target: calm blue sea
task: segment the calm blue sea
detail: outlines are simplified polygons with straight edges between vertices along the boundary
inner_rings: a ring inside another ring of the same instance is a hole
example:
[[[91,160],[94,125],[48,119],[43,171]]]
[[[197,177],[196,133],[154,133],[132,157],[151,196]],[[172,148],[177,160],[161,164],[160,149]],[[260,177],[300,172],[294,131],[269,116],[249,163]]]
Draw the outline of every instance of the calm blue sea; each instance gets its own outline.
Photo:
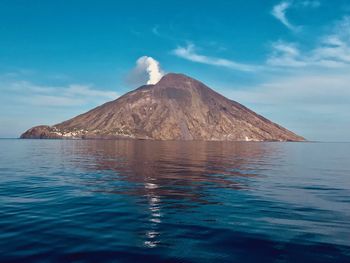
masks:
[[[123,140],[14,140],[0,140],[0,262],[199,262],[350,262],[350,143],[280,143],[176,142],[137,141]]]

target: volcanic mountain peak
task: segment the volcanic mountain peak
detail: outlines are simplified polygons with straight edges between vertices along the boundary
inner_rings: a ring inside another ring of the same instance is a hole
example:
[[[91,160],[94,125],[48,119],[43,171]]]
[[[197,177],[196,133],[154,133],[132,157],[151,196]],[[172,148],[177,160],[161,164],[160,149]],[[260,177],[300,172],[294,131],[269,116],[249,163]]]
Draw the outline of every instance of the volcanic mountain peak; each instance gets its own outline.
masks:
[[[164,83],[162,84],[169,83],[183,83],[187,81],[189,82],[192,81],[197,81],[185,75],[180,73],[168,73],[164,75],[157,84],[160,83]]]
[[[177,73],[168,73],[161,78],[159,82],[155,84],[156,86],[161,87],[168,87],[173,86],[181,88],[189,87],[194,85],[195,87],[197,84],[197,87],[206,87],[204,84],[197,80],[187,76],[183,74]]]
[[[186,89],[211,89],[206,86],[206,85],[199,81],[195,79],[180,73],[168,73],[161,78],[158,83],[141,86],[140,88],[148,88],[165,89],[169,88]]]
[[[168,140],[215,140],[246,141],[303,141],[303,138],[268,120],[250,110],[238,103],[230,100],[219,94],[202,83],[183,74],[168,73],[159,82],[153,85],[145,85],[120,97],[114,101],[108,102],[88,112],[54,126],[37,126],[22,134],[21,138],[122,138]]]
[[[209,90],[213,91],[204,84],[201,82],[197,80],[187,76],[183,74],[175,73],[167,73],[169,74],[164,75],[159,82],[154,85],[155,87],[160,88],[167,89],[171,88],[182,89],[192,89],[205,90]]]

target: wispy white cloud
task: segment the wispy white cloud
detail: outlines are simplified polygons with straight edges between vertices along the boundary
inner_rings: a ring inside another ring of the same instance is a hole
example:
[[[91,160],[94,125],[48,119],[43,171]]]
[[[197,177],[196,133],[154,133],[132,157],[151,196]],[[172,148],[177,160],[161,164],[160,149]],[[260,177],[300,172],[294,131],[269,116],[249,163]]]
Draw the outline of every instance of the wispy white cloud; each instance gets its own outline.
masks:
[[[25,80],[31,77],[21,73],[14,74],[0,74],[0,108],[0,136],[11,137],[16,137],[29,128],[41,124],[52,125],[73,117],[101,104],[115,99],[119,96],[117,92],[99,89],[91,85],[74,84],[60,85],[46,85],[31,81]]]
[[[251,72],[254,71],[267,71],[285,68],[292,68],[296,69],[301,68],[339,68],[350,67],[350,30],[350,16],[346,16],[335,22],[327,34],[321,36],[314,47],[308,49],[295,42],[288,42],[280,40],[272,43],[271,47],[271,51],[264,64],[256,65],[239,63],[225,58],[220,58],[202,55],[197,52],[195,45],[191,44],[184,46],[179,46],[171,52],[179,57],[183,58],[187,60],[199,63],[228,68],[235,70]]]
[[[287,10],[291,7],[292,3],[289,1],[284,1],[274,6],[271,12],[272,15],[277,19],[284,25],[289,29],[293,31],[298,31],[299,29],[299,27],[293,25],[288,19],[286,15]]]
[[[159,31],[159,25],[154,25],[151,30],[153,34],[157,36],[161,36],[161,35]]]
[[[343,140],[349,140],[349,136],[343,131],[350,130],[350,104],[349,106],[350,92],[349,85],[350,81],[350,77],[347,72],[339,73],[336,71],[319,73],[319,72],[310,73],[303,71],[299,71],[289,75],[279,76],[263,82],[255,86],[231,89],[225,91],[225,95],[251,108],[261,114],[287,127],[311,140],[326,140],[330,141]]]
[[[96,97],[94,98],[111,99],[115,99],[119,96],[117,92],[112,91],[95,89],[91,86],[90,85],[72,84],[73,85],[69,85],[66,89],[65,88],[63,93],[67,96],[80,96],[90,98]]]
[[[235,70],[251,72],[257,71],[269,71],[279,69],[284,69],[288,68],[295,69],[309,68],[322,69],[326,68],[331,69],[336,68],[338,69],[350,67],[350,16],[345,16],[336,22],[326,30],[328,32],[321,36],[313,47],[307,48],[296,42],[289,42],[281,40],[272,43],[271,50],[266,59],[265,63],[258,65],[240,63],[226,58],[221,58],[203,55],[198,53],[194,44],[189,44],[186,46],[179,46],[172,51],[173,54],[184,59],[195,62],[210,65],[229,68]],[[311,3],[303,3],[307,5],[319,6],[315,1]]]
[[[253,71],[257,70],[257,67],[252,65],[239,63],[228,59],[208,56],[203,55],[199,54],[196,52],[196,48],[194,44],[188,44],[188,45],[184,47],[180,46],[173,50],[172,53],[179,57],[183,58],[187,60],[199,63],[211,65],[216,66],[224,67],[236,70],[243,71]]]
[[[231,92],[230,97],[234,98],[247,103],[281,105],[298,105],[303,104],[310,108],[317,106],[331,105],[332,107],[341,106],[345,106],[349,108],[348,98],[350,98],[350,91],[348,83],[350,83],[350,76],[346,73],[325,72],[321,75],[317,73],[300,72],[297,74],[281,76],[257,85],[249,89],[235,90]],[[347,114],[350,115],[350,110]]]
[[[267,64],[271,66],[297,67],[302,67],[307,65],[307,63],[301,59],[300,58],[300,52],[296,44],[294,43],[289,43],[281,41],[279,41],[272,44],[272,52],[270,56],[269,56],[267,60]]]
[[[4,94],[10,94],[14,98],[22,103],[40,106],[54,107],[61,106],[59,107],[82,106],[88,104],[96,104],[115,99],[119,96],[117,92],[96,89],[89,85],[73,84],[65,86],[54,86],[38,85],[28,81],[18,80],[6,80],[2,79],[2,84],[0,88]]]
[[[34,92],[23,100],[34,105],[40,106],[57,107],[62,107],[81,106],[87,104],[97,104],[102,103],[106,101],[115,99],[119,96],[116,92],[110,91],[103,91],[91,88],[90,86],[80,85],[70,85],[66,87],[55,87],[33,86],[31,89],[29,85],[28,92],[30,89]]]
[[[68,107],[84,105],[86,101],[83,99],[72,97],[59,96],[51,95],[46,95],[34,94],[28,98],[19,98],[19,100],[23,103],[29,103],[36,106],[55,107]]]
[[[345,16],[339,21],[335,24],[333,29],[331,33],[321,38],[321,42],[318,47],[313,50],[313,56],[317,59],[325,59],[340,62],[338,63],[343,63],[350,64],[350,30],[349,32],[350,24],[350,16]]]
[[[315,47],[310,50],[301,51],[296,43],[278,41],[272,44],[272,51],[267,60],[267,64],[271,66],[292,67],[311,67],[340,68],[350,66],[350,33],[348,29],[350,28],[350,17],[346,16],[335,23],[333,28],[330,33],[323,36]]]
[[[297,26],[290,22],[290,21],[287,16],[287,11],[292,8],[296,9],[305,8],[316,8],[320,6],[321,4],[319,1],[315,0],[308,0],[302,1],[294,0],[284,0],[272,8],[271,14],[285,26],[289,29],[295,32],[299,32],[302,28],[301,26]]]
[[[321,6],[321,2],[316,0],[308,0],[300,2],[300,5],[304,7],[307,7],[316,8]]]

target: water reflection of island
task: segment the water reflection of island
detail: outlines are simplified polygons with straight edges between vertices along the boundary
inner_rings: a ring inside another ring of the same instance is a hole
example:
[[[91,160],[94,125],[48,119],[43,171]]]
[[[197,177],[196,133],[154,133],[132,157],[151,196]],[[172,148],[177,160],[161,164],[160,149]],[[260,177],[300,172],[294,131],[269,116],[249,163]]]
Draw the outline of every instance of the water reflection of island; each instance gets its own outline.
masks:
[[[170,211],[187,209],[197,205],[216,204],[220,202],[211,198],[212,192],[214,188],[233,190],[246,189],[250,187],[244,179],[260,174],[256,167],[261,167],[261,162],[270,157],[272,147],[265,144],[249,143],[202,142],[146,141],[118,140],[120,141],[76,141],[78,147],[70,148],[74,151],[71,156],[77,156],[77,164],[89,173],[95,173],[101,176],[90,177],[82,183],[89,185],[94,192],[100,192],[110,194],[132,195],[139,199],[143,207],[145,206],[149,212],[147,217],[149,227],[143,233],[142,243],[147,247],[155,247],[159,246],[161,232],[159,227],[163,219],[164,210]]]
[[[249,187],[242,178],[258,175],[257,167],[261,167],[261,163],[271,155],[272,146],[260,143],[205,142],[147,141],[119,140],[117,141],[81,141],[76,143],[85,144],[74,148],[74,154],[79,156],[79,164],[84,165],[84,169],[100,171],[106,171],[105,175],[97,178],[94,182],[97,191],[113,193],[164,198],[175,200],[188,198],[191,202],[207,202],[207,194],[204,190],[209,186],[213,188],[221,188],[240,189]],[[125,182],[125,187],[107,183],[116,181]],[[81,162],[82,158],[89,162]]]

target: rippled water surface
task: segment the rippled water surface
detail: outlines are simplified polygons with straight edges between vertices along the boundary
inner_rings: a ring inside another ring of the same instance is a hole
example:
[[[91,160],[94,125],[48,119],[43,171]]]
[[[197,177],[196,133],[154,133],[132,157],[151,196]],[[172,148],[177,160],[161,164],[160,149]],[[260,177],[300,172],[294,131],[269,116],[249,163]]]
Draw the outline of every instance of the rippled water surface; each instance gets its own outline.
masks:
[[[4,140],[0,140],[0,262],[221,262],[350,262],[350,144],[330,143],[249,143],[120,141]]]

